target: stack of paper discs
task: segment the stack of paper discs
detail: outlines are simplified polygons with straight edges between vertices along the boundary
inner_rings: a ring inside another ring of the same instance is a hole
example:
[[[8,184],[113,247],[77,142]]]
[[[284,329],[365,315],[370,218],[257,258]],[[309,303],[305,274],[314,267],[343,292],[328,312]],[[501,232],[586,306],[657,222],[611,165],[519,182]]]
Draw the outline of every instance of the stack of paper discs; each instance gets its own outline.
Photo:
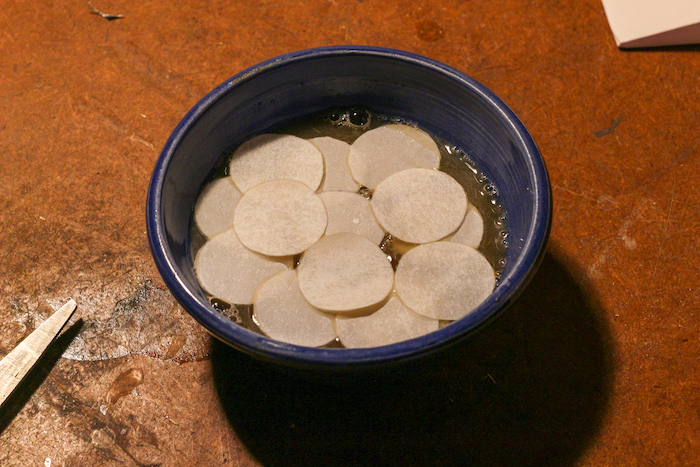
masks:
[[[306,140],[292,135],[264,134],[246,141],[231,156],[229,176],[213,181],[204,188],[195,207],[194,220],[207,239],[196,255],[195,268],[201,286],[214,297],[235,304],[253,304],[253,319],[263,333],[274,339],[301,346],[321,346],[338,339],[346,348],[388,345],[437,330],[442,321],[459,319],[474,310],[491,293],[495,285],[494,270],[478,249],[483,233],[483,217],[469,202],[463,188],[454,178],[439,170],[441,154],[430,135],[410,125],[390,124],[366,131],[351,144],[327,136]],[[386,252],[380,248],[389,237],[405,246],[395,271]]]

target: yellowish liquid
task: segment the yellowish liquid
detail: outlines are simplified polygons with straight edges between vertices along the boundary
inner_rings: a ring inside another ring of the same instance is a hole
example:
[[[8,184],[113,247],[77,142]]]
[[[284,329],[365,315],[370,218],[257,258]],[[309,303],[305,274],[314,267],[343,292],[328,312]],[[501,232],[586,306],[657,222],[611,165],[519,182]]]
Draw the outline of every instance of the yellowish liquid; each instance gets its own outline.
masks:
[[[484,230],[479,250],[494,268],[497,286],[506,262],[508,242],[506,209],[501,204],[497,188],[476,166],[466,153],[447,142],[434,138],[441,153],[440,170],[453,177],[464,189],[470,202],[481,214],[484,224]],[[363,133],[386,124],[399,123],[415,126],[410,122],[375,114],[368,110],[360,108],[349,109],[333,109],[275,130],[276,133],[293,135],[306,139],[327,136],[341,140],[351,144]],[[214,307],[235,322],[257,333],[264,334],[255,322],[253,314],[253,305],[229,304],[215,297],[210,297],[210,301]],[[386,234],[380,246],[390,259],[394,269],[408,246]],[[206,240],[192,219],[191,224],[191,246],[193,259]],[[225,154],[213,172],[211,180],[227,176],[229,163],[235,148]],[[358,192],[371,200],[372,191],[362,186]],[[343,347],[337,340],[324,347]],[[293,259],[294,268],[299,263],[300,255]]]

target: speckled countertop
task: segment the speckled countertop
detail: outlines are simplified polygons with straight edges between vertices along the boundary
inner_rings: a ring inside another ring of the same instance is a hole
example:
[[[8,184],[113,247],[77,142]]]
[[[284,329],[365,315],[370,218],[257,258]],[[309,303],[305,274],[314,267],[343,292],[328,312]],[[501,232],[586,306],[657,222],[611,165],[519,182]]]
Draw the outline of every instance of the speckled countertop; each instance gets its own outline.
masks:
[[[70,326],[0,414],[0,466],[197,466],[218,465],[243,466],[675,466],[700,464],[700,331],[698,301],[700,190],[700,48],[696,46],[635,51],[617,50],[599,0],[573,2],[500,0],[495,2],[342,0],[272,1],[92,1],[92,7],[124,18],[109,20],[94,13],[86,2],[1,1],[0,6],[0,356],[5,354],[69,297],[79,302]],[[185,112],[213,87],[248,66],[288,51],[339,43],[395,47],[431,57],[463,71],[492,89],[520,116],[539,145],[550,171],[554,197],[554,222],[549,251],[533,284],[505,317],[444,358],[382,378],[359,378],[332,385],[283,374],[217,344],[175,303],[152,264],[145,234],[144,207],[150,173],[163,143]]]

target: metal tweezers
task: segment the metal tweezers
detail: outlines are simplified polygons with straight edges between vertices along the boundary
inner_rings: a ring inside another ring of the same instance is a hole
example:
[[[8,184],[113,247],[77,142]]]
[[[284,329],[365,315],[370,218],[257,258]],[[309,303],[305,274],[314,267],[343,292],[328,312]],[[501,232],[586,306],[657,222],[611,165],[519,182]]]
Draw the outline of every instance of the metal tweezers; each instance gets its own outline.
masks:
[[[50,344],[59,333],[73,313],[76,307],[76,302],[72,299],[52,315],[0,361],[0,407],[36,363]]]

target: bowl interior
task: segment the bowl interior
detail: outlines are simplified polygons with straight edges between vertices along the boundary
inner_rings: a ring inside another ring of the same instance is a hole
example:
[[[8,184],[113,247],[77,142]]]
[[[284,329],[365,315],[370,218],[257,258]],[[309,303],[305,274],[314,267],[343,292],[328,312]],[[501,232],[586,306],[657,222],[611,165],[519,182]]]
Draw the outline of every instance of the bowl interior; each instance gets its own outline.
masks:
[[[232,345],[262,357],[294,363],[301,361],[312,364],[356,363],[398,359],[435,348],[472,330],[495,316],[516,296],[533,273],[541,258],[548,233],[551,212],[547,174],[539,152],[521,122],[495,95],[463,74],[428,59],[397,51],[367,48],[328,48],[292,54],[263,63],[232,78],[207,95],[188,113],[167,142],[155,169],[149,190],[148,215],[149,238],[156,262],[166,283],[183,306],[213,334]],[[252,136],[333,107],[349,107],[359,105],[378,113],[402,118],[416,123],[430,133],[463,149],[497,187],[507,215],[509,231],[509,247],[506,266],[499,286],[490,298],[469,316],[428,336],[382,348],[350,350],[308,349],[275,342],[243,329],[219,315],[209,304],[195,276],[190,248],[190,224],[193,208],[200,189],[223,154]]]

